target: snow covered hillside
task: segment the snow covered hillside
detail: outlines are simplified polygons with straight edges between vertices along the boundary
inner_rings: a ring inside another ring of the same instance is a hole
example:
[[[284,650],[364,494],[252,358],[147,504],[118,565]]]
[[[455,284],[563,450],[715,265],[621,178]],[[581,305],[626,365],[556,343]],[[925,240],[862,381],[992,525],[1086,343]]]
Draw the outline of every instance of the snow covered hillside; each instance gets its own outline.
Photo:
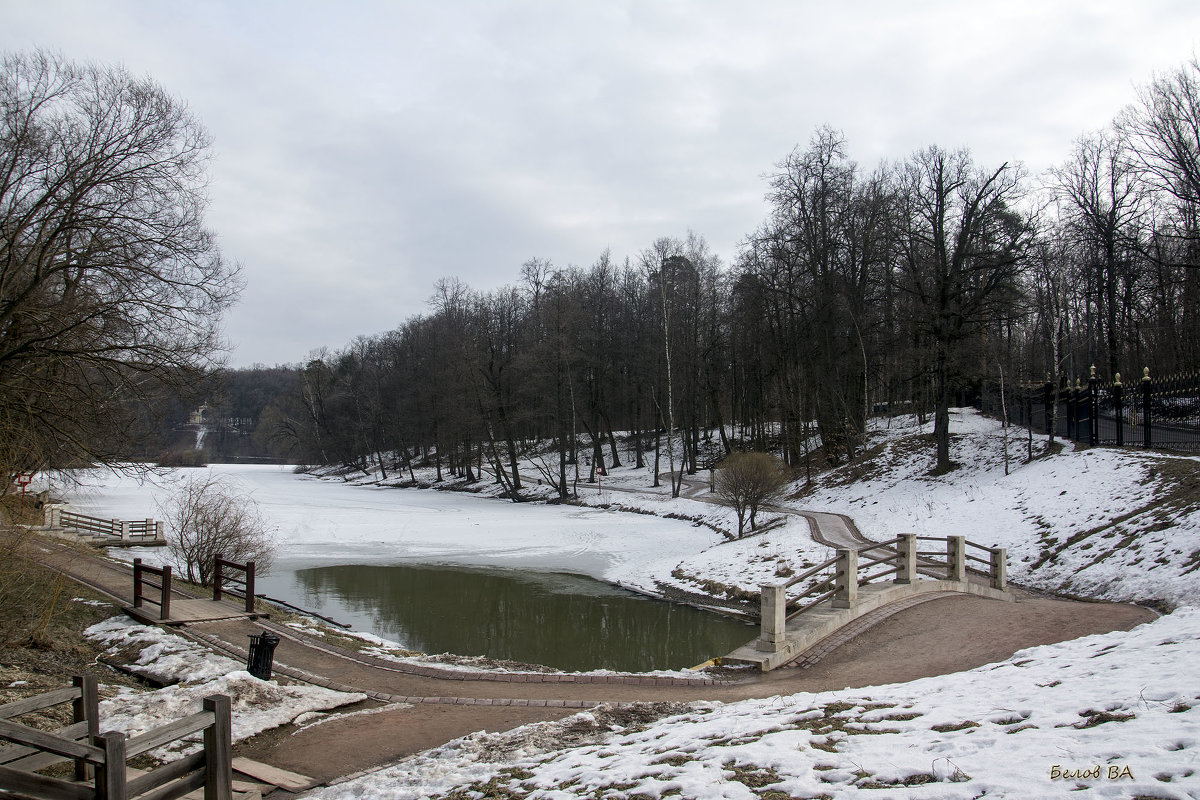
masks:
[[[1068,442],[1059,453],[1027,460],[1026,430],[1011,428],[1008,444],[1009,474],[1004,469],[1005,435],[999,423],[968,410],[957,410],[952,421],[952,457],[960,466],[944,476],[930,476],[935,461],[931,442],[913,435],[920,432],[910,425],[879,432],[864,460],[822,475],[814,489],[795,498],[794,506],[848,514],[865,536],[882,541],[910,531],[929,536],[963,535],[981,545],[1008,547],[1011,580],[1036,587],[1093,598],[1154,603],[1168,607],[1200,602],[1200,458],[1113,448],[1076,449]],[[1035,456],[1045,451],[1045,437],[1034,439]]]
[[[813,487],[797,483],[786,507],[848,514],[866,537],[882,541],[903,533],[937,536],[963,535],[979,544],[1009,548],[1011,580],[1031,586],[1086,597],[1150,603],[1165,607],[1190,603],[1200,596],[1200,458],[1104,447],[1078,450],[1069,441],[1047,455],[1045,437],[1034,438],[1034,459],[1028,459],[1027,431],[1012,427],[1006,436],[1000,423],[967,408],[952,412],[952,457],[959,466],[946,475],[933,476],[932,421],[921,428],[911,416],[875,421],[864,456],[815,477]],[[702,548],[689,552],[677,550],[609,565],[599,576],[649,593],[671,588],[727,599],[755,595],[760,585],[800,571],[831,556],[831,550],[810,540],[807,521],[799,517],[765,514],[779,526],[739,541],[696,541]],[[625,466],[608,471],[601,484],[579,485],[579,502],[589,505],[680,518],[727,535],[737,527],[733,511],[711,503],[706,473],[689,478],[680,498],[671,498],[667,483],[651,489],[651,470]],[[404,483],[362,473],[342,475],[339,480],[374,486]],[[528,495],[550,497],[550,488],[529,479],[524,490]],[[499,485],[482,480],[469,486],[483,495],[501,493]],[[420,483],[432,484],[432,468],[414,472]],[[521,471],[537,475],[531,461]],[[624,463],[633,463],[632,453],[623,453]]]

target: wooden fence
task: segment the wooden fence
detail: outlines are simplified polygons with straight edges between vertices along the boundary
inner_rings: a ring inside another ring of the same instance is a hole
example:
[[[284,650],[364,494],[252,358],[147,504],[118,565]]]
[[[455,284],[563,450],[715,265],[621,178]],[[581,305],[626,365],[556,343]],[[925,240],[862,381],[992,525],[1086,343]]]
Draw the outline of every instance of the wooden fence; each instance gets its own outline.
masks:
[[[126,800],[139,797],[143,800],[173,800],[203,786],[205,800],[232,800],[231,700],[224,694],[204,698],[202,712],[131,738],[120,732],[98,733],[99,723],[96,679],[76,678],[72,687],[0,706],[0,738],[14,743],[0,749],[0,787],[14,797],[30,800]],[[201,731],[204,745],[201,751],[132,777],[126,760]],[[68,702],[73,703],[75,723],[53,734],[13,722],[13,718]],[[73,760],[75,781],[44,775],[37,771]]]
[[[159,606],[160,613],[159,620],[170,620],[171,587],[172,575],[170,564],[159,568],[151,567],[144,564],[140,558],[135,558],[133,564],[133,608],[140,609],[147,603]],[[157,590],[156,594],[146,595],[146,588]],[[146,577],[158,578],[158,584]]]
[[[1007,585],[1007,557],[1005,548],[990,548],[971,542],[960,536],[941,538],[906,534],[889,541],[858,550],[838,549],[834,557],[805,571],[782,584],[761,586],[761,638],[763,642],[775,643],[785,640],[787,622],[827,601],[836,609],[853,609],[858,605],[859,587],[888,581],[895,584],[911,584],[922,577],[961,582],[984,581],[993,589],[1005,592]],[[919,549],[933,542],[943,543],[940,548]],[[803,589],[789,596],[788,590],[803,584]]]
[[[243,600],[246,613],[254,613],[255,583],[255,561],[250,561],[243,565],[216,556],[214,572],[214,590],[213,601],[221,601],[223,594],[229,594]]]
[[[151,519],[137,520],[104,519],[87,515],[70,512],[57,507],[47,507],[45,513],[45,526],[52,529],[69,529],[100,537],[104,537],[128,543],[148,543],[165,541],[163,522]]]

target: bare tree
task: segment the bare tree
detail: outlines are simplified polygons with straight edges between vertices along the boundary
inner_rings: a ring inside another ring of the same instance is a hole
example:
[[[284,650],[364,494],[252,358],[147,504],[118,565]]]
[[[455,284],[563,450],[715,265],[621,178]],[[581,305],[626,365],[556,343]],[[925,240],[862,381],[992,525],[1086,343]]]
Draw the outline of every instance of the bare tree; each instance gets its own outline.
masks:
[[[183,105],[150,80],[132,76],[120,68],[77,65],[49,53],[6,55],[0,62],[0,427],[7,442],[22,442],[16,452],[5,453],[7,470],[29,470],[75,458],[115,462],[142,431],[134,422],[148,401],[167,388],[180,391],[196,383],[196,375],[212,366],[219,347],[219,318],[240,290],[239,274],[222,260],[213,236],[204,226],[207,134]]]
[[[743,537],[747,516],[752,530],[757,528],[756,514],[763,505],[778,500],[781,496],[790,479],[786,466],[777,458],[762,452],[736,452],[726,457],[716,469],[714,479],[714,491],[720,503],[734,509],[738,519],[738,538]]]
[[[1017,300],[1018,281],[1032,237],[1032,226],[1013,207],[1024,191],[1021,170],[1006,164],[991,172],[978,170],[966,150],[948,152],[935,146],[914,154],[903,166],[899,178],[903,285],[916,302],[918,329],[926,336],[932,349],[937,469],[940,474],[952,468],[949,450],[949,405],[955,381],[961,375],[967,343],[974,341],[986,323],[1002,316]]]
[[[257,572],[265,572],[271,564],[275,548],[275,531],[250,495],[212,473],[184,480],[175,492],[159,505],[159,510],[170,529],[167,537],[168,549],[175,563],[186,571],[187,580],[207,586],[212,584],[216,558],[240,562],[254,561]]]
[[[1123,352],[1122,323],[1127,320],[1137,279],[1138,255],[1150,210],[1149,187],[1131,164],[1132,155],[1127,142],[1122,136],[1103,131],[1078,138],[1070,161],[1052,172],[1056,180],[1054,188],[1068,234],[1078,242],[1091,267],[1082,284],[1100,310],[1110,376],[1120,371]]]
[[[1200,57],[1167,74],[1158,76],[1139,92],[1139,104],[1127,110],[1118,122],[1121,130],[1132,139],[1132,146],[1137,162],[1157,188],[1168,193],[1184,204],[1193,207],[1200,205]]]

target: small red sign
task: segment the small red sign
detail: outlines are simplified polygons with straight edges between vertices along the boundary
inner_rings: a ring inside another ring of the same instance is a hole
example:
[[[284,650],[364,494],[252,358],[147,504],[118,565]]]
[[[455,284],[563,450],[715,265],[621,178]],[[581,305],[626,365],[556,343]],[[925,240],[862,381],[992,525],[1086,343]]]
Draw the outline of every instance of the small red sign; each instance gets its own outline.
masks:
[[[33,478],[33,474],[29,473],[22,473],[18,474],[16,480],[18,484],[24,487],[31,483]]]

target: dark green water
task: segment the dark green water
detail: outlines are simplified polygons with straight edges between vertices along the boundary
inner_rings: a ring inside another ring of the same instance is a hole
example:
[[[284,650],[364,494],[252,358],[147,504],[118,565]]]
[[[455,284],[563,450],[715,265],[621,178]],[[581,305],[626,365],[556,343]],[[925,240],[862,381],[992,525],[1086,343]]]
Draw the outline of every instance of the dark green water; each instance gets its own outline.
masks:
[[[566,670],[606,669],[636,671],[685,668],[735,649],[756,635],[755,627],[693,608],[651,599],[585,577],[561,573],[419,565],[368,566],[345,565],[276,572],[260,590],[422,652],[474,655],[548,665]]]

